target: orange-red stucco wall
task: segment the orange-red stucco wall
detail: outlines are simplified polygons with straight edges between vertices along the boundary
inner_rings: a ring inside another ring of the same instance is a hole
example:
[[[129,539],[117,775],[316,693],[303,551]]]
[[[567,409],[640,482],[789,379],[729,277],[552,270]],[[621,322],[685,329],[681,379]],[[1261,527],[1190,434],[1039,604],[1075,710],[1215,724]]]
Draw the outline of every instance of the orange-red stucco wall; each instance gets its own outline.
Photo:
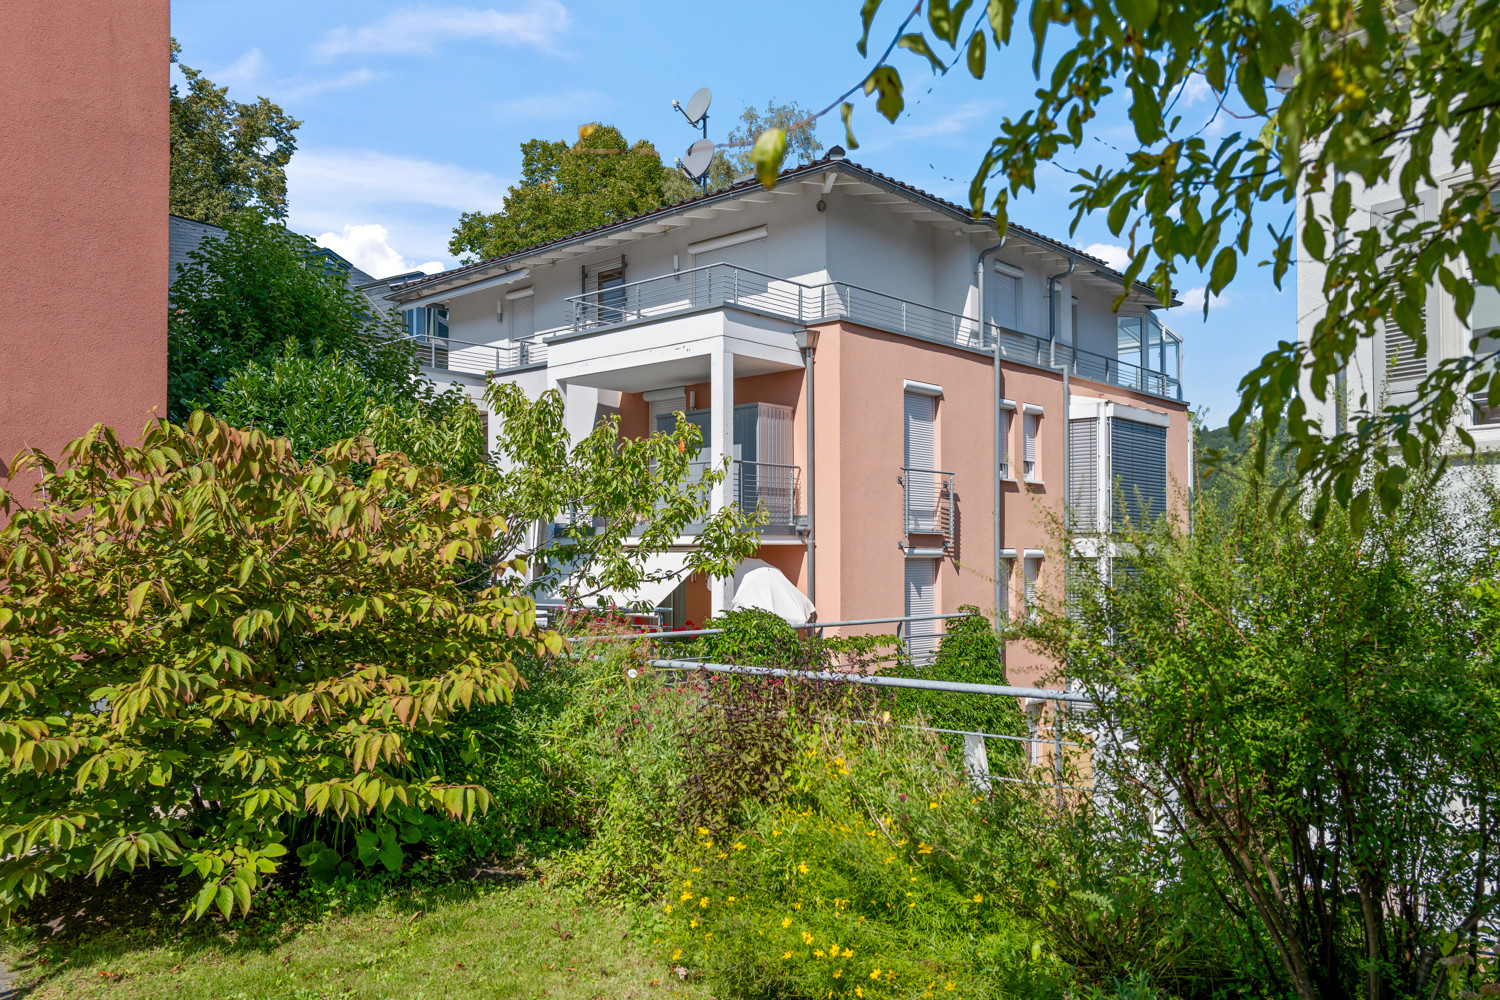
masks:
[[[17,450],[36,446],[52,456],[98,421],[116,427],[126,441],[135,441],[151,415],[165,410],[169,136],[168,132],[169,0],[7,0],[0,42],[0,267],[8,286],[0,312],[0,460],[6,472]],[[30,496],[35,476],[9,484],[23,498]]]

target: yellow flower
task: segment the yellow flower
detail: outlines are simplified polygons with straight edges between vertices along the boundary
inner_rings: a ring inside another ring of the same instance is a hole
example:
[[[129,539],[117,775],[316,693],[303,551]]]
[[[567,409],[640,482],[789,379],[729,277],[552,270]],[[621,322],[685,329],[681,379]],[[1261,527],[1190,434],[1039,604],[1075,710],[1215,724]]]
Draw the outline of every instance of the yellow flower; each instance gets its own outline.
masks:
[[[952,991],[956,988],[952,981],[947,981],[945,984],[945,991]]]
[[[694,929],[699,925],[699,921],[695,918],[690,922],[690,929]]]
[[[679,901],[684,902],[688,901],[692,899],[692,895],[691,891],[684,891],[681,895]]]
[[[695,867],[691,869],[691,873],[698,873],[703,869],[700,867]]]
[[[919,841],[918,854],[929,854],[933,853],[933,847],[922,842]]]
[[[843,969],[838,969],[833,972],[833,978],[840,978],[842,975]]]
[[[798,869],[799,873],[803,874],[807,874],[809,871],[808,867],[805,862],[803,863],[799,863]]]
[[[673,952],[672,958],[674,961],[680,958],[682,954],[681,949],[678,949]]]
[[[825,957],[825,953],[820,949],[813,951],[814,957],[820,959]],[[837,957],[835,953],[835,957]]]
[[[733,896],[729,896],[727,900],[727,901],[731,903],[736,901],[737,897]]]
[[[855,989],[856,996],[860,998],[864,997],[864,992],[862,988],[857,986]]]
[[[684,880],[682,884],[684,888],[689,888],[693,885],[691,880]]]
[[[790,951],[786,951],[782,956],[782,960],[787,960],[791,958],[793,953]]]
[[[709,899],[706,895],[699,900],[699,904],[701,908],[706,908],[709,904]]]
[[[791,923],[791,919],[789,918],[784,918],[781,925],[784,929],[789,927]]]
[[[697,832],[702,835],[706,836],[710,834],[709,830],[701,826],[697,828]]]
[[[672,904],[667,903],[664,908],[667,915],[671,914],[673,910]]]
[[[806,931],[803,931],[801,935],[805,945],[811,945],[814,939],[812,935]]]
[[[727,858],[728,854],[724,852],[719,852],[716,857],[721,860]]]
[[[773,836],[779,836],[781,835],[781,831],[773,829]]]
[[[879,968],[875,968],[870,974],[869,978],[873,980],[879,978],[881,971]]]
[[[745,845],[741,842],[737,842],[733,845],[735,850],[742,851],[746,849]]]
[[[972,899],[973,902],[978,903],[982,903],[983,899],[982,894],[976,893]]]
[[[936,809],[940,807],[937,802],[930,802],[929,806],[931,810],[932,809]]]

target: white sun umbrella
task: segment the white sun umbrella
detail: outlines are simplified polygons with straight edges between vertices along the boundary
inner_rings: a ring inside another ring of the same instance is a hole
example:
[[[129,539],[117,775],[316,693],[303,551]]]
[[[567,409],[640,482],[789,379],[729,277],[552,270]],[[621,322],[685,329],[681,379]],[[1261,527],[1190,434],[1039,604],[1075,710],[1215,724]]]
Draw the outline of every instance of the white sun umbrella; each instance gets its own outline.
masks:
[[[734,575],[734,591],[730,610],[758,608],[775,614],[794,626],[806,625],[814,617],[815,608],[812,602],[790,582],[782,572],[764,561],[752,558],[741,562]]]

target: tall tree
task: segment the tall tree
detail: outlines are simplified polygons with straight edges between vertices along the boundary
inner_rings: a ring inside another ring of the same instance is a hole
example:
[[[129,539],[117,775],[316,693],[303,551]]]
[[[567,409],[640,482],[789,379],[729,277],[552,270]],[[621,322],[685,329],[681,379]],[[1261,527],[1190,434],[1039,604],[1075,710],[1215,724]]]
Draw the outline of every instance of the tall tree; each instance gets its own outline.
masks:
[[[173,83],[170,94],[170,212],[217,225],[232,212],[254,206],[273,219],[286,217],[286,167],[296,147],[295,132],[302,123],[262,96],[253,105],[230,100],[227,87],[217,87],[199,71],[179,64],[188,86],[185,95]],[[178,64],[180,44],[171,39],[170,60]]]
[[[743,109],[736,125],[729,133],[726,140],[715,152],[709,168],[707,190],[714,191],[729,186],[737,178],[754,171],[751,150],[757,138],[769,128],[780,128],[787,134],[787,157],[806,163],[817,159],[824,147],[817,136],[817,123],[811,112],[794,102],[779,104],[773,98],[767,102],[764,111],[748,106]],[[679,171],[670,170],[666,186],[668,203],[687,199],[699,194],[701,189]]]
[[[1209,292],[1222,293],[1251,256],[1264,256],[1278,285],[1296,257],[1320,263],[1327,308],[1306,345],[1284,340],[1241,382],[1242,401],[1230,424],[1237,433],[1258,407],[1272,432],[1282,420],[1323,511],[1333,499],[1350,504],[1358,521],[1374,498],[1389,509],[1410,466],[1435,461],[1451,404],[1472,392],[1500,406],[1500,371],[1471,357],[1446,361],[1427,376],[1414,396],[1397,401],[1363,400],[1366,410],[1346,427],[1320,427],[1297,392],[1301,383],[1325,401],[1359,344],[1393,322],[1425,352],[1429,336],[1422,319],[1431,291],[1441,285],[1462,330],[1481,290],[1500,290],[1500,212],[1495,211],[1495,170],[1500,142],[1500,0],[1421,0],[1408,4],[1314,0],[1288,4],[1139,0],[1036,0],[1023,12],[1018,0],[990,0],[969,16],[971,1],[932,0],[924,30],[901,33],[863,82],[878,111],[893,123],[905,108],[902,76],[886,59],[899,45],[941,73],[962,60],[976,79],[998,64],[1012,65],[1023,46],[1039,86],[1030,98],[1015,92],[1017,115],[1002,118],[972,180],[973,211],[992,209],[1005,230],[1010,199],[1035,187],[1038,169],[1056,161],[1076,177],[1074,228],[1086,214],[1104,211],[1111,231],[1130,240],[1129,282],[1145,274],[1165,302],[1182,268],[1207,270]],[[1246,123],[1216,141],[1174,108],[1184,89],[1205,84],[1224,118]],[[1121,90],[1127,93],[1133,141],[1108,138],[1124,154],[1108,164],[1094,161],[1099,112]],[[1356,195],[1375,186],[1395,186],[1401,207],[1386,217],[1352,210]],[[784,153],[784,134],[772,127],[756,145],[756,169],[769,184]],[[863,55],[881,0],[866,0],[861,7]],[[1267,233],[1270,253],[1251,243],[1257,229]]]
[[[299,354],[312,355],[337,352],[382,385],[398,385],[417,377],[417,367],[399,321],[391,314],[376,315],[366,297],[348,286],[342,273],[324,266],[311,241],[250,210],[224,218],[225,235],[200,244],[173,284],[168,325],[168,406],[171,419],[184,420],[198,406],[212,410],[230,378],[253,362],[269,363],[291,342]]]
[[[654,209],[665,202],[663,183],[667,172],[656,149],[644,139],[631,144],[612,125],[583,125],[576,143],[535,139],[522,144],[522,180],[508,190],[502,209],[493,213],[463,213],[448,246],[451,252],[469,262],[490,258]]]

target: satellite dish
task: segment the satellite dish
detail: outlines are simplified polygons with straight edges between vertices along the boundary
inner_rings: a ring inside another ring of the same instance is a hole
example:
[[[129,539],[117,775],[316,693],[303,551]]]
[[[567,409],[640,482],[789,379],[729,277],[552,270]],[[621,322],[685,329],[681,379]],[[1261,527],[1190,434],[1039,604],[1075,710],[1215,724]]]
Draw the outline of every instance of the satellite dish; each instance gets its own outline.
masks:
[[[699,139],[689,147],[682,161],[682,167],[691,179],[699,180],[706,174],[712,161],[715,149],[715,144],[712,140],[704,139]]]
[[[687,104],[683,112],[690,125],[697,125],[707,112],[711,101],[711,91],[707,87],[697,90]]]

